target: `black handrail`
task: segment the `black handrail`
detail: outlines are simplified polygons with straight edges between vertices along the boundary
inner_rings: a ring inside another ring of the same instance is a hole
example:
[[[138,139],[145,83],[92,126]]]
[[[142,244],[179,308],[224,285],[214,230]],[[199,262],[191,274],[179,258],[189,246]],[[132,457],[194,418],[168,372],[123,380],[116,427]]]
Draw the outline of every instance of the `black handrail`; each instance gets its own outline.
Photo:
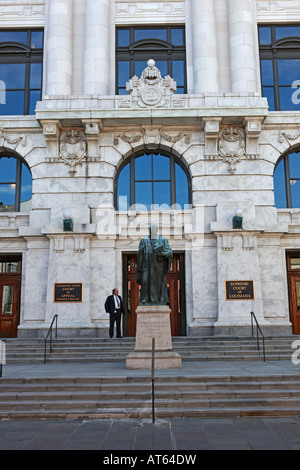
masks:
[[[48,363],[47,362],[47,341],[49,334],[50,336],[50,353],[54,352],[53,351],[53,346],[52,333],[54,321],[56,323],[55,328],[55,337],[57,340],[57,320],[58,316],[56,313],[53,318],[47,334],[45,338],[44,339],[45,343],[44,348],[44,364]]]
[[[256,323],[256,327],[257,345],[257,349],[259,352],[260,348],[259,343],[259,338],[258,333],[260,333],[262,337],[263,353],[263,358],[264,362],[266,360],[265,353],[265,337],[262,331],[255,315],[254,312],[250,312],[251,316],[251,324],[252,336],[254,336],[253,319],[254,319]]]

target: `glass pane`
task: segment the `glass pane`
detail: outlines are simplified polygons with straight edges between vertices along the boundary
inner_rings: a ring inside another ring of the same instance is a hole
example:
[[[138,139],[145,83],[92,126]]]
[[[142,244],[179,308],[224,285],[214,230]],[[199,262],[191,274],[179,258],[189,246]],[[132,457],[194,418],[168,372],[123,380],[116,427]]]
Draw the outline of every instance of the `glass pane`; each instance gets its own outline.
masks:
[[[31,48],[36,49],[42,49],[43,47],[43,31],[33,31],[31,34]]]
[[[135,204],[137,205],[137,209],[141,209],[140,210],[144,209],[151,210],[152,200],[152,183],[150,182],[142,182],[138,183],[135,183]]]
[[[300,270],[300,258],[292,258],[290,259],[291,269],[294,270]]]
[[[159,154],[160,155],[154,155],[153,158],[153,179],[158,180],[166,180],[170,179],[170,159],[167,157],[163,156]]]
[[[175,167],[176,189],[176,204],[180,205],[181,208],[184,209],[184,206],[189,204],[189,196],[188,181],[187,176],[181,167],[176,162]]]
[[[130,31],[129,29],[123,30],[124,29],[119,29],[117,32],[117,46],[124,47],[128,46],[130,43]]]
[[[300,178],[300,152],[296,152],[289,155],[289,159],[290,175],[291,178]]]
[[[135,180],[151,180],[152,178],[152,160],[151,155],[146,154],[142,156],[135,159]]]
[[[5,83],[6,90],[19,89],[25,89],[25,68],[26,68],[25,64],[0,64],[0,79]]]
[[[263,45],[271,44],[272,40],[271,39],[271,28],[269,27],[260,27],[259,30],[259,42],[262,46]]]
[[[131,77],[130,76],[130,65],[129,61],[119,61],[118,64],[118,86],[125,87],[126,87],[126,82],[128,82]]]
[[[15,201],[15,195],[16,185],[14,184],[0,184],[0,207],[3,212],[3,210],[7,211],[10,210],[14,211]]]
[[[157,39],[167,41],[167,30],[165,29],[136,29],[134,33],[134,40],[137,41],[147,39]]]
[[[300,26],[279,26],[275,28],[275,34],[276,40],[277,40],[288,37],[300,37]]]
[[[25,164],[23,164],[22,167],[21,189],[21,200],[20,211],[23,212],[28,212],[31,210],[32,200],[32,178],[30,170],[29,170]]]
[[[261,60],[261,70],[262,82],[263,86],[273,85],[274,83],[273,65],[273,61],[271,60]]]
[[[13,299],[13,286],[3,286],[2,295],[2,315],[12,315]]]
[[[170,190],[170,183],[168,182],[154,182],[154,204],[163,205],[161,204],[166,204],[169,206],[171,205]]]
[[[282,59],[278,60],[278,73],[279,85],[289,85],[291,86],[294,81],[299,80],[300,63],[300,59]]]
[[[286,191],[285,178],[284,159],[282,159],[278,165],[276,167],[274,173],[274,186],[275,206],[278,208],[287,208]]]
[[[6,31],[2,30],[1,32],[0,30],[0,42],[15,42],[25,44],[27,44],[27,31]]]
[[[16,158],[13,158],[3,157],[1,158],[0,159],[0,183],[15,183],[16,181],[16,166],[17,162]]]
[[[291,191],[292,203],[292,207],[295,208],[300,208],[300,180],[292,180],[291,178],[290,183]]]
[[[120,173],[118,180],[118,193],[117,191],[118,197],[118,210],[128,210],[130,206],[130,164],[127,164]]]
[[[142,73],[147,66],[147,60],[144,60],[140,61],[135,61],[134,64],[134,75],[135,75],[139,78],[141,77]]]
[[[154,58],[155,62],[155,66],[159,69],[163,78],[168,75],[168,65],[167,61],[155,60],[155,56]]]
[[[17,261],[15,262],[0,262],[0,273],[17,273],[18,271],[18,263]]]
[[[24,91],[7,91],[6,93],[6,97],[5,104],[0,104],[0,115],[23,115],[24,113],[24,95],[25,95]]]
[[[174,60],[176,61],[172,61],[172,73],[173,77],[172,77],[176,82],[178,87],[184,87],[185,80],[184,78],[185,64],[183,60]]]
[[[29,111],[29,115],[34,115],[35,113],[36,106],[37,102],[41,100],[41,91],[30,91],[30,96]]]
[[[42,63],[32,63],[30,67],[30,89],[41,89],[42,85]]]
[[[290,87],[279,87],[280,105],[280,110],[285,111],[299,111],[300,109],[300,92]]]
[[[274,90],[274,88],[272,87],[264,87],[263,90],[263,97],[267,98],[268,102],[269,109],[270,111],[274,111],[275,109]]]
[[[173,28],[175,29],[171,29],[171,43],[176,46],[180,46],[184,45],[184,30],[181,28]]]

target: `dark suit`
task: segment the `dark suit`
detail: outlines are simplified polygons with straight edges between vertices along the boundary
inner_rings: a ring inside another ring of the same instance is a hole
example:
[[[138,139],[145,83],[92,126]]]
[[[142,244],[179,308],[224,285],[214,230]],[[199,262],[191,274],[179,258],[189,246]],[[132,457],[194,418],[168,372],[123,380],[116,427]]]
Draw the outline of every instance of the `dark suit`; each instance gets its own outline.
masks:
[[[116,322],[116,329],[117,337],[121,338],[121,315],[125,313],[123,304],[121,296],[117,295],[120,305],[118,309],[115,304],[114,295],[111,295],[107,297],[105,304],[105,310],[110,316],[110,320],[109,335],[112,339],[114,332],[114,325]]]

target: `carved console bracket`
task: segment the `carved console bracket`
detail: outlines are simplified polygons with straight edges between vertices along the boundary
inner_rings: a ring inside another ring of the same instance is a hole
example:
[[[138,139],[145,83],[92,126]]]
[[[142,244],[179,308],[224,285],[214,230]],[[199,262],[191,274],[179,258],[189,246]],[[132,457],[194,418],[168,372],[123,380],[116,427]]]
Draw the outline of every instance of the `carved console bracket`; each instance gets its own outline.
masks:
[[[46,159],[47,163],[62,163],[70,167],[70,176],[74,176],[77,170],[76,166],[80,166],[85,162],[96,162],[100,161],[99,149],[100,121],[87,120],[83,121],[84,129],[80,128],[75,128],[63,129],[61,123],[57,119],[52,121],[42,121],[44,135],[46,140],[47,150],[47,154]]]
[[[243,159],[257,159],[259,156],[258,139],[261,131],[261,120],[256,118],[244,118],[244,127],[232,126],[221,126],[221,118],[204,118],[205,152],[205,160],[221,160],[228,165],[228,170],[230,174],[235,174],[237,169],[237,164]]]

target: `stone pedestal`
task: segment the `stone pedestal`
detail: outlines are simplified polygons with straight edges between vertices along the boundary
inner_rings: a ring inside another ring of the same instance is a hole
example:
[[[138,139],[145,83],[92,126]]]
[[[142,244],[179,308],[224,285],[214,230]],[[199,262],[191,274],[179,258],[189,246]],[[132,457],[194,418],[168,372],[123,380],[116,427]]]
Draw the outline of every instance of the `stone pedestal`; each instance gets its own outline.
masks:
[[[168,306],[139,306],[136,311],[137,315],[136,342],[134,351],[127,356],[126,361],[126,369],[151,369],[152,347],[152,338],[155,338],[155,369],[177,369],[182,367],[182,363],[180,355],[173,350],[172,343],[170,321],[170,310]]]

